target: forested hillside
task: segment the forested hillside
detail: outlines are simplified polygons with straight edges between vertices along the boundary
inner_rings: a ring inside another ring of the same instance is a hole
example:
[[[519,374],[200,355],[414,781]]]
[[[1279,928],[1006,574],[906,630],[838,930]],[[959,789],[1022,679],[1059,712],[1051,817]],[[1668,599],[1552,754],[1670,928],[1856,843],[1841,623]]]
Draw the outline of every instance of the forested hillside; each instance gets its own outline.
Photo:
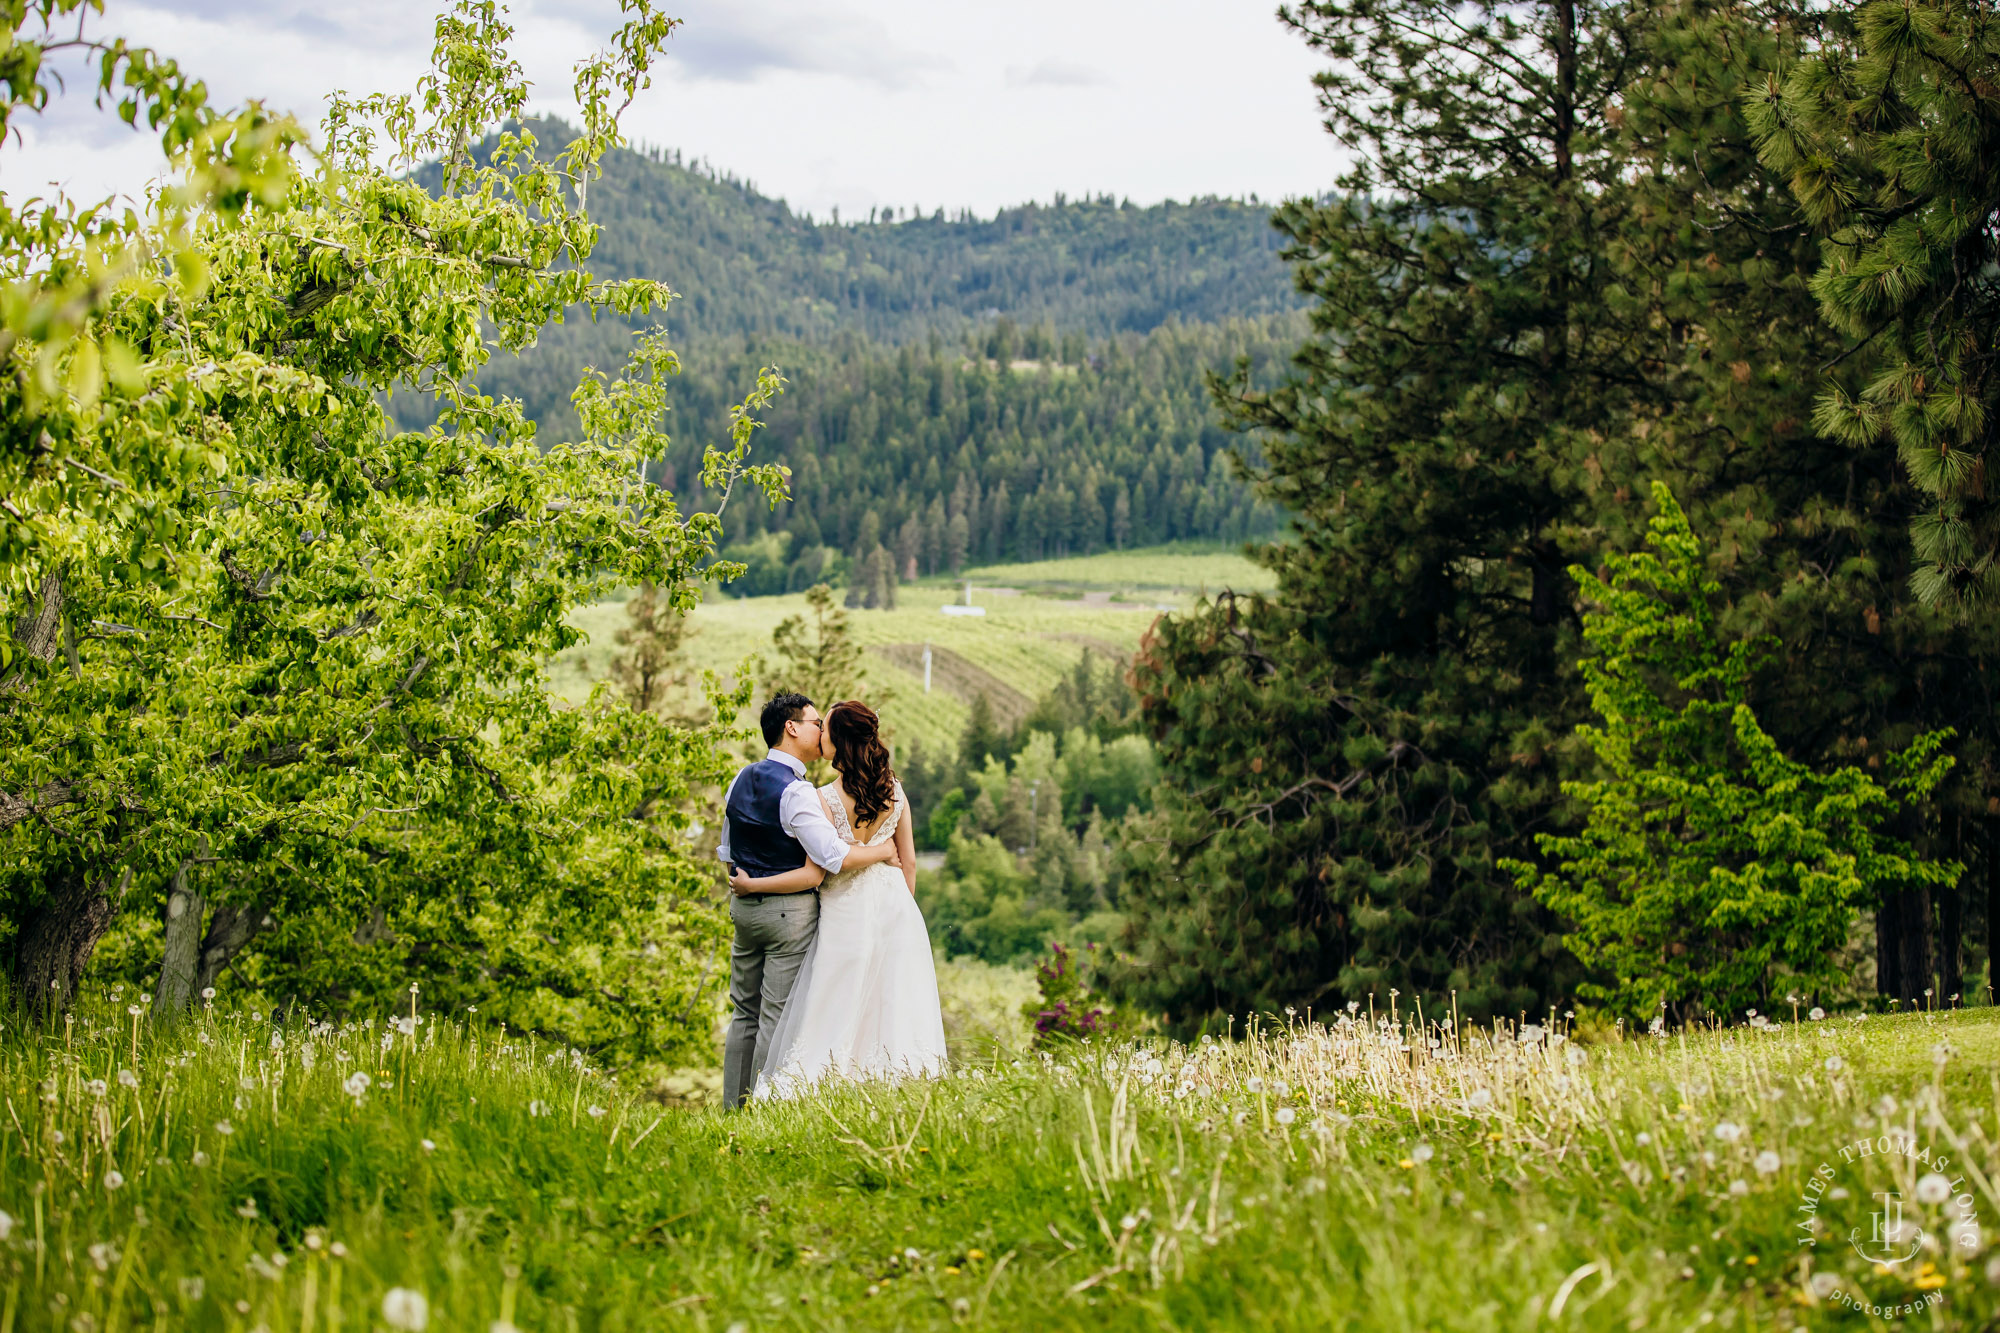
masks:
[[[968,560],[1028,559],[1188,538],[1236,540],[1274,530],[1279,511],[1252,498],[1221,455],[1238,438],[1216,427],[1202,377],[1244,355],[1268,379],[1304,331],[1303,312],[1262,204],[1212,198],[1140,208],[1106,198],[1023,205],[987,219],[894,209],[863,222],[815,221],[737,181],[651,150],[612,152],[591,192],[592,219],[604,228],[592,262],[604,275],[665,280],[679,295],[664,311],[627,320],[570,318],[518,357],[498,356],[481,375],[484,391],[518,397],[548,443],[578,433],[570,395],[584,368],[621,365],[639,329],[664,326],[682,360],[668,423],[675,445],[651,477],[704,504],[689,464],[725,432],[727,407],[761,365],[778,365],[790,382],[758,454],[793,467],[796,502],[775,514],[745,505],[727,516],[732,542],[784,531],[783,563],[793,584],[821,573],[817,548],[845,554],[862,544],[869,513],[882,540],[926,573]],[[572,134],[553,121],[531,126],[547,152]],[[402,402],[398,412],[411,427],[428,420],[429,403]]]

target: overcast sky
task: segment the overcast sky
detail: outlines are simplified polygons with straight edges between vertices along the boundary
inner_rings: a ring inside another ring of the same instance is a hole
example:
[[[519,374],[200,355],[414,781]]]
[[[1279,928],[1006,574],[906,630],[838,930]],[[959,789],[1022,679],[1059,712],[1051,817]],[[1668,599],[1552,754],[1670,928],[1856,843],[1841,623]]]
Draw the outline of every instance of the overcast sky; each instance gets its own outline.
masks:
[[[668,61],[628,115],[628,136],[701,157],[822,218],[836,205],[850,218],[877,206],[971,207],[982,213],[1030,199],[1109,192],[1142,203],[1205,194],[1276,197],[1325,190],[1339,164],[1315,112],[1310,77],[1318,62],[1274,17],[1275,0],[986,0],[686,0]],[[428,60],[434,0],[111,0],[101,29],[156,48],[206,79],[216,102],[260,98],[316,126],[326,93],[410,90]],[[41,117],[17,116],[25,143],[0,149],[0,188],[15,196],[57,182],[79,198],[136,190],[159,166],[146,140],[74,96]],[[599,45],[617,19],[610,0],[514,0],[518,55],[534,84],[538,110],[564,110],[573,62]]]

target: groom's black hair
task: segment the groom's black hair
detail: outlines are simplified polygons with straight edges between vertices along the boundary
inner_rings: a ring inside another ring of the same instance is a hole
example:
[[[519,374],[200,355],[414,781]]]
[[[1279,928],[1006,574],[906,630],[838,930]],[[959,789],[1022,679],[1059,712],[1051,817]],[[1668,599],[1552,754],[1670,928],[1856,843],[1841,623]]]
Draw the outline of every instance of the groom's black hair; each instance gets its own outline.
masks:
[[[784,739],[786,723],[800,719],[805,708],[812,706],[811,700],[795,691],[775,695],[763,708],[759,717],[762,734],[768,746],[774,749]]]

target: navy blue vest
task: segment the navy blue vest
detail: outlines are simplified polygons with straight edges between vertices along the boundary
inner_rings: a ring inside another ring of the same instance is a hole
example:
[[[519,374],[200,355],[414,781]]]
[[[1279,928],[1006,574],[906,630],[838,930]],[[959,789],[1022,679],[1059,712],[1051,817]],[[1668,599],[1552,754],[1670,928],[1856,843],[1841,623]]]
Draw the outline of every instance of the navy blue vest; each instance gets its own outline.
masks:
[[[801,844],[782,829],[780,811],[782,793],[801,777],[781,760],[767,759],[744,769],[735,781],[726,808],[730,849],[734,863],[754,877],[766,877],[801,868],[808,858]]]

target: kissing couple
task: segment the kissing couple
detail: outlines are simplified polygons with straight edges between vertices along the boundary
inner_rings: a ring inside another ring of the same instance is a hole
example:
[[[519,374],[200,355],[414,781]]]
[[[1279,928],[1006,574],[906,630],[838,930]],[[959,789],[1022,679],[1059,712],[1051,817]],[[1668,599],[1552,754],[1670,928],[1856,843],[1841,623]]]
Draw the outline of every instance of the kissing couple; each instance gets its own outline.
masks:
[[[939,1074],[947,1054],[928,929],[915,900],[915,849],[907,798],[894,775],[875,712],[858,702],[837,702],[823,718],[805,695],[783,692],[763,706],[759,723],[769,754],[736,774],[725,794],[723,831],[717,854],[731,869],[733,940],[730,993],[733,1013],[724,1058],[725,1105],[734,1109],[750,1097],[785,1097],[825,1080]],[[816,789],[806,777],[809,761],[830,759],[837,780]]]

